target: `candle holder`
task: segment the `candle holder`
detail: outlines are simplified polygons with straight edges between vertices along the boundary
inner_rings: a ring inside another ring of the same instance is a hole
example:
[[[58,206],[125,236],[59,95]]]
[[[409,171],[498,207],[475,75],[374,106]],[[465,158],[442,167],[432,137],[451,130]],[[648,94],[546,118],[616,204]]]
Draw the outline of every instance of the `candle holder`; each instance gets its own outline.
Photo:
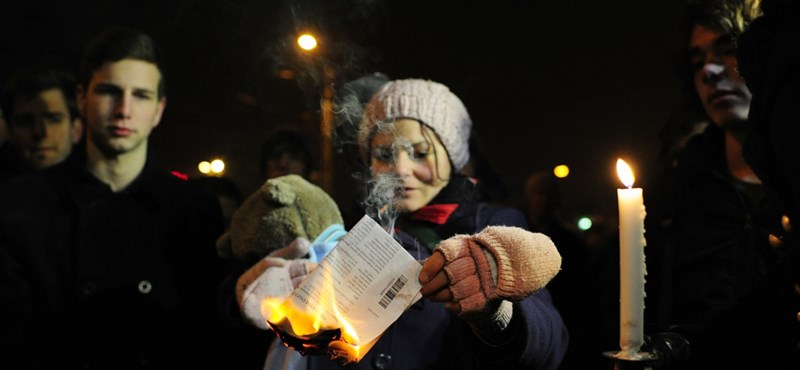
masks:
[[[649,352],[639,351],[632,354],[624,351],[607,351],[602,354],[608,358],[612,359],[615,370],[653,370],[657,369],[656,365],[659,357],[655,352]]]
[[[686,368],[689,363],[690,351],[690,344],[688,340],[679,333],[671,332],[658,332],[645,335],[645,341],[643,345],[646,351],[638,351],[631,353],[631,351],[612,351],[604,352],[603,355],[613,360],[615,370],[633,369],[640,370],[681,369]]]

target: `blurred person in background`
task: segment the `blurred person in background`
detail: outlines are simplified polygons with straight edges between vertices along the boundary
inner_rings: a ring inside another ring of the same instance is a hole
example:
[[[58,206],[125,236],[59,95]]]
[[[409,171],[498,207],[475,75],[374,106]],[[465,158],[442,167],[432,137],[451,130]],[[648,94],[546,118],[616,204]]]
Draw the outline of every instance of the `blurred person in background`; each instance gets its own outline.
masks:
[[[278,127],[268,133],[261,147],[260,164],[261,174],[264,180],[291,174],[297,174],[310,181],[314,182],[318,176],[316,169],[316,160],[310,138],[300,130],[287,127]]]
[[[77,85],[73,77],[65,72],[48,69],[21,72],[12,78],[5,87],[2,98],[2,109],[7,119],[8,150],[2,154],[6,157],[2,161],[7,167],[2,170],[6,178],[18,174],[41,170],[58,164],[68,159],[72,155],[82,155],[81,150],[72,150],[81,141],[83,133],[83,124],[78,114],[75,97]]]

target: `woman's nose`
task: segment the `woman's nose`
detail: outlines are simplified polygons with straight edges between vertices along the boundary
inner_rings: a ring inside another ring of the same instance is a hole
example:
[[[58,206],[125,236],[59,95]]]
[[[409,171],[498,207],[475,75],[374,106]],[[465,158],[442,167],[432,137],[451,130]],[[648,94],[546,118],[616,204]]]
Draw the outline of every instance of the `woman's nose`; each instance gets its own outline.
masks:
[[[719,63],[707,62],[703,67],[702,72],[702,82],[707,85],[711,85],[719,82],[725,71],[725,66]]]
[[[394,166],[394,171],[396,175],[401,176],[407,175],[411,173],[413,164],[409,154],[405,151],[400,151],[396,154]]]

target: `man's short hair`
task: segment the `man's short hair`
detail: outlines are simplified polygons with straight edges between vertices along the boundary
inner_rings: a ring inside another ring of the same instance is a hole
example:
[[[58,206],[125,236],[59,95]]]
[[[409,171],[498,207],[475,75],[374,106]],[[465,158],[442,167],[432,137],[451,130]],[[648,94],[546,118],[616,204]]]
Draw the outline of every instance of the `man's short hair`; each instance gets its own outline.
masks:
[[[78,112],[76,102],[76,81],[73,75],[63,71],[46,68],[20,72],[9,80],[3,91],[2,100],[2,111],[7,118],[6,120],[9,125],[13,125],[14,107],[14,100],[19,97],[25,100],[30,100],[43,91],[54,89],[60,90],[63,96],[70,115],[70,121],[78,117]]]
[[[151,37],[137,30],[121,27],[112,27],[104,30],[89,42],[84,52],[80,77],[84,88],[88,88],[93,73],[107,63],[117,62],[126,59],[140,60],[154,64],[161,74],[158,89],[159,98],[166,96],[166,86],[164,69],[160,63],[160,52],[156,43]]]

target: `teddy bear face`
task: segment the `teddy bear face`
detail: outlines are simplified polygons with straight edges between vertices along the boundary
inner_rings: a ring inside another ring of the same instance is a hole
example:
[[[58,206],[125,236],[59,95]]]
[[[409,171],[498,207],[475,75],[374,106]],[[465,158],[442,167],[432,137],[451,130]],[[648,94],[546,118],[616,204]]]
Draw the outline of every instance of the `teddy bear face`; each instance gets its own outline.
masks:
[[[229,229],[217,242],[218,252],[222,257],[232,257],[240,261],[255,262],[272,252],[288,245],[298,237],[313,240],[332,224],[343,224],[343,219],[336,203],[325,191],[300,176],[292,174],[268,180],[261,188],[249,196],[234,214]]]

